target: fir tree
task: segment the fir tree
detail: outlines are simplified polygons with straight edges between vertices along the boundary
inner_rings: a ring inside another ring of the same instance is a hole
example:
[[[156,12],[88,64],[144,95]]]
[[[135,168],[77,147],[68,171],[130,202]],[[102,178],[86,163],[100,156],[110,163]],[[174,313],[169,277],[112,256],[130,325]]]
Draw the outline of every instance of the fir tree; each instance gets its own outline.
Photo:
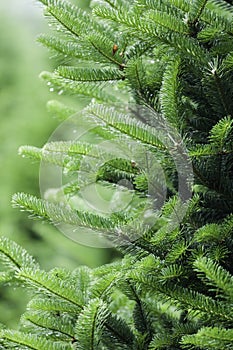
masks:
[[[68,206],[70,196],[79,193],[81,184],[77,181],[67,182],[61,189],[62,196],[49,201],[20,193],[13,196],[13,204],[27,211],[34,216],[57,224],[61,222],[98,231],[116,242],[124,257],[119,261],[91,270],[86,267],[79,267],[73,272],[57,268],[48,272],[43,271],[29,254],[14,243],[4,238],[0,241],[0,250],[3,262],[7,268],[0,275],[2,283],[19,284],[29,288],[33,296],[17,330],[1,329],[2,349],[16,348],[25,349],[133,349],[229,349],[233,347],[233,273],[232,269],[233,247],[233,193],[232,188],[233,82],[232,5],[230,1],[178,0],[155,1],[151,0],[113,0],[91,1],[91,12],[85,12],[75,6],[60,0],[41,0],[52,25],[59,26],[59,35],[41,36],[38,40],[62,58],[62,64],[53,73],[43,72],[42,76],[53,88],[94,99],[81,115],[97,125],[92,131],[93,138],[114,142],[118,137],[122,143],[142,146],[158,159],[166,175],[166,199],[160,214],[152,210],[151,218],[153,223],[142,223],[141,213],[148,202],[148,190],[151,180],[136,161],[114,156],[102,149],[98,142],[55,142],[46,144],[43,149],[29,146],[21,147],[20,154],[61,166],[68,174],[79,173],[82,156],[88,159],[107,159],[95,175],[100,186],[135,194],[134,209],[105,215]],[[56,102],[49,102],[49,108],[63,120],[75,111]],[[128,101],[136,103],[139,110],[109,107],[108,102],[122,102],[127,94]],[[181,142],[168,143],[158,132],[167,121],[169,136],[181,135]],[[185,155],[181,164],[192,163],[194,181],[187,175],[187,168],[182,170],[177,155]],[[133,189],[124,189],[118,183],[127,180],[133,182]],[[179,174],[183,180],[185,191],[180,195]],[[178,148],[186,146],[188,156]],[[141,115],[140,107],[145,109],[148,113]],[[156,193],[160,191],[160,183],[156,183]],[[189,188],[192,193],[189,199]]]

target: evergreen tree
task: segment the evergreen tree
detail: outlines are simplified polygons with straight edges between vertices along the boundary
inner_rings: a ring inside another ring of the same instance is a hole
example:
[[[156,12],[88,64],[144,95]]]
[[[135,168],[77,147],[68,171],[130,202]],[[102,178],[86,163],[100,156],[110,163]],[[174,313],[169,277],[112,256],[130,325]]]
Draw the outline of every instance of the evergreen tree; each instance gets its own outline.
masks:
[[[233,246],[232,136],[233,86],[232,71],[233,67],[232,20],[233,8],[230,1],[202,0],[166,0],[162,1],[144,0],[112,0],[92,1],[90,14],[62,0],[41,0],[52,25],[59,30],[59,36],[40,36],[39,41],[56,53],[63,61],[54,73],[43,72],[42,77],[48,82],[52,89],[89,97],[92,101],[79,116],[95,125],[91,130],[91,140],[50,142],[41,149],[29,146],[21,147],[20,153],[25,156],[58,165],[68,174],[79,174],[94,161],[101,165],[96,172],[95,179],[103,191],[107,188],[120,194],[135,195],[128,209],[103,215],[97,211],[73,206],[70,197],[78,196],[83,184],[68,177],[66,183],[60,190],[60,195],[47,200],[20,193],[14,196],[13,203],[34,216],[57,224],[62,223],[99,232],[115,243],[125,256],[120,260],[93,270],[80,266],[73,272],[56,268],[49,272],[43,271],[30,255],[12,241],[2,238],[0,244],[1,257],[7,268],[1,272],[1,283],[20,284],[29,288],[33,295],[17,331],[1,328],[2,349],[16,348],[25,349],[134,349],[229,349],[233,347],[233,314],[232,310],[233,286],[232,266]],[[76,111],[51,101],[48,106],[64,120]],[[159,161],[150,175],[144,168],[142,150]],[[122,144],[123,153],[114,153],[110,147],[103,149],[103,143],[116,145],[117,139]],[[131,147],[140,160],[130,160],[122,154]],[[165,173],[166,190],[162,176],[153,176],[153,171],[159,173],[159,164]],[[166,197],[161,211],[156,207],[163,193]],[[130,189],[124,188],[130,180],[133,184]],[[189,173],[192,164],[194,179]],[[116,107],[108,106],[115,101]],[[128,108],[124,108],[125,100]]]

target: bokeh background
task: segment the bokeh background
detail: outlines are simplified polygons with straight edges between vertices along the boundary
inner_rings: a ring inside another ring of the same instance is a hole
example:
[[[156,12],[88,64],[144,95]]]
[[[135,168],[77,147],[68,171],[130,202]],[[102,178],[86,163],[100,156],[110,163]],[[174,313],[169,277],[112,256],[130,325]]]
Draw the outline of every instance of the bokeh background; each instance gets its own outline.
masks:
[[[89,248],[70,241],[51,225],[28,219],[28,215],[12,208],[11,203],[11,196],[17,192],[25,192],[39,196],[39,163],[32,164],[29,159],[22,159],[18,154],[18,148],[22,145],[32,145],[42,147],[59,124],[58,120],[50,116],[46,109],[47,100],[63,98],[52,94],[45,83],[38,78],[39,74],[42,70],[52,70],[56,62],[50,58],[50,53],[36,42],[36,36],[49,30],[43,15],[42,7],[34,0],[0,0],[0,165],[0,235],[9,237],[27,249],[39,262],[42,268],[47,270],[57,266],[72,269],[78,265],[83,264],[93,267],[108,262],[112,253],[108,250]],[[14,289],[10,287],[0,287],[0,323],[16,328],[20,315],[24,311],[28,298],[23,289]],[[89,2],[84,0],[74,1],[83,7],[87,7]],[[66,103],[73,102],[70,97],[66,97]],[[77,101],[77,103],[83,104],[83,101]]]

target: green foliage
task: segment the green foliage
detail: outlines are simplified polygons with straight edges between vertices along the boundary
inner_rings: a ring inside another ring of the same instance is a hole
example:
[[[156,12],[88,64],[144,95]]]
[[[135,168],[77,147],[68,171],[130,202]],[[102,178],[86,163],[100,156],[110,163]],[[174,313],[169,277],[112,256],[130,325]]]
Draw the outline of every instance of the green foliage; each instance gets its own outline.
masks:
[[[49,60],[49,55],[45,49],[34,42],[36,35],[42,28],[46,29],[46,22],[43,26],[43,18],[38,15],[39,8],[23,0],[20,4],[17,0],[13,0],[10,5],[5,2],[0,2],[0,49],[1,53],[0,62],[0,135],[1,139],[0,154],[1,170],[0,174],[1,190],[0,221],[0,232],[15,240],[36,257],[43,267],[48,269],[54,266],[69,266],[74,269],[77,264],[87,264],[92,267],[110,260],[111,256],[111,251],[80,246],[72,242],[62,235],[57,240],[57,230],[51,225],[42,225],[38,222],[28,220],[26,214],[12,208],[11,203],[11,196],[19,190],[39,196],[38,180],[39,182],[38,164],[31,162],[18,156],[17,150],[21,144],[31,144],[41,147],[59,123],[58,113],[54,111],[55,106],[48,108],[53,117],[49,118],[46,109],[45,102],[51,97],[51,93],[48,89],[37,77],[41,69],[51,69],[53,62]],[[1,300],[0,307],[0,323],[4,323],[11,327],[16,327],[19,318],[25,308],[27,300],[24,290],[1,286],[0,291]],[[75,101],[75,110],[82,107],[84,101]],[[72,108],[65,107],[63,112],[72,115]],[[59,95],[60,103],[65,97]],[[66,98],[66,102],[71,101],[70,98]],[[87,2],[82,0],[81,5]],[[60,107],[60,119],[62,112]],[[14,10],[19,7],[20,11]]]
[[[51,24],[59,31],[59,38],[43,36],[39,40],[64,60],[54,72],[41,74],[52,88],[63,89],[76,95],[94,97],[89,105],[77,115],[79,125],[90,125],[89,132],[77,141],[51,141],[41,148],[26,146],[20,147],[20,153],[30,158],[60,166],[67,181],[48,198],[43,200],[21,193],[14,195],[13,204],[28,212],[33,216],[57,224],[68,224],[77,229],[85,228],[100,233],[115,245],[125,256],[120,260],[92,270],[80,267],[73,271],[56,268],[48,272],[39,268],[32,258],[14,243],[3,238],[0,249],[4,267],[1,280],[29,287],[33,295],[17,331],[1,330],[1,342],[4,349],[14,346],[29,349],[130,349],[134,350],[157,349],[229,349],[233,347],[232,325],[233,271],[232,267],[233,247],[232,116],[233,112],[232,67],[232,5],[225,1],[188,1],[174,0],[160,1],[140,0],[128,2],[121,0],[92,1],[90,13],[61,0],[42,1]],[[94,183],[114,210],[102,213],[98,206],[86,208],[81,192],[90,179]],[[66,120],[72,125],[78,124],[76,118],[67,118],[76,111],[53,101],[48,106],[62,120]],[[111,108],[105,101],[121,102]],[[194,175],[193,182],[190,172],[191,163]]]

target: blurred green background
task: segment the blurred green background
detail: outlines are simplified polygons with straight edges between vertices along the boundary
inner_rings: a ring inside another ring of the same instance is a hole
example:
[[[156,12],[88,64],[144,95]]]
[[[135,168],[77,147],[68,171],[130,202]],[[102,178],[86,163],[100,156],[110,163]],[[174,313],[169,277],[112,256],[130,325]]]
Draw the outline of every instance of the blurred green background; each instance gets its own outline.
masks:
[[[0,161],[1,165],[0,178],[0,234],[9,237],[27,249],[39,262],[43,269],[47,270],[57,266],[72,269],[81,264],[85,264],[92,267],[105,263],[109,260],[111,252],[107,250],[90,248],[76,244],[65,237],[52,226],[38,221],[30,220],[26,214],[12,208],[11,203],[11,197],[16,192],[25,192],[39,196],[39,163],[33,164],[27,159],[23,159],[18,156],[18,148],[22,145],[32,145],[42,147],[59,123],[56,119],[51,118],[46,111],[46,101],[59,97],[53,95],[48,88],[38,77],[39,73],[43,70],[51,70],[55,62],[49,59],[49,53],[36,42],[36,36],[42,32],[47,32],[47,24],[43,17],[42,9],[34,0],[9,0],[0,2]],[[10,326],[15,327],[19,319],[19,315],[24,311],[27,299],[23,290],[16,290],[10,287],[0,289],[0,322]],[[87,6],[89,1],[79,1],[83,8]]]

